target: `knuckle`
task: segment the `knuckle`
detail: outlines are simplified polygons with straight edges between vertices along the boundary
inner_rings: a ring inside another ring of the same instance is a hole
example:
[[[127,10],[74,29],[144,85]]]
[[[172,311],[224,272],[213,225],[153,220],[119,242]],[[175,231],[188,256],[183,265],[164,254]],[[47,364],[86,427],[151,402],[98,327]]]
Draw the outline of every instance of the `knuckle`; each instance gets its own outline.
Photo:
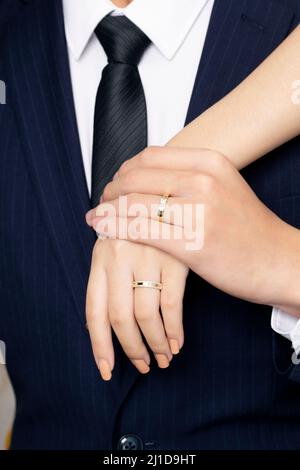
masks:
[[[210,176],[206,176],[204,180],[204,188],[207,193],[214,193],[217,187],[217,181],[215,177]]]
[[[151,160],[157,153],[157,147],[151,146],[149,146],[140,153],[139,158],[140,163],[143,164],[147,165]]]
[[[139,197],[138,193],[129,193],[127,196],[127,203],[129,208],[130,206],[135,204],[138,203]]]
[[[89,304],[86,309],[86,318],[87,324],[88,324],[92,322],[97,318],[97,314],[96,310],[92,307],[91,303],[89,300]]]
[[[191,181],[191,185],[193,189],[193,190],[200,191],[203,185],[204,175],[198,172],[192,176]]]
[[[100,323],[105,326],[105,321],[102,317],[100,313],[97,308],[93,305],[93,300],[91,299],[89,299],[87,303],[86,312],[86,319],[87,325],[91,324],[95,324],[96,321],[98,325]]]
[[[110,199],[110,195],[111,191],[110,192],[111,187],[111,183],[108,183],[105,187],[102,195],[103,201],[106,201]]]
[[[123,174],[127,171],[128,161],[127,159],[125,162],[123,162],[118,171],[118,176],[122,175]]]
[[[215,192],[216,186],[216,181],[214,177],[209,175],[202,175],[201,182],[201,186],[200,184],[199,189],[205,194],[210,195]]]
[[[125,240],[109,240],[110,242],[111,253],[114,258],[120,258],[121,256],[125,259],[126,258],[127,259],[129,255],[129,245],[128,247],[129,242]],[[118,262],[120,261],[119,259]]]
[[[178,311],[178,310],[181,306],[182,302],[182,299],[177,296],[170,294],[172,295],[167,295],[161,299],[161,307],[162,311],[169,311],[173,312]]]
[[[123,188],[125,191],[125,192],[133,185],[136,180],[137,176],[137,170],[133,169],[130,169],[123,177]]]
[[[126,317],[119,313],[115,312],[110,315],[110,322],[113,328],[114,329],[118,329],[124,327],[125,324],[126,326],[127,321]]]
[[[136,312],[136,317],[137,321],[141,323],[145,323],[152,322],[155,316],[154,312],[146,308],[143,309],[143,310]]]
[[[227,161],[226,157],[222,154],[218,152],[211,152],[210,160],[212,167],[213,172],[217,175],[224,171],[224,167],[226,165]]]
[[[126,344],[124,347],[124,349],[128,357],[132,359],[135,359],[143,356],[144,351],[143,348],[139,347],[138,340],[135,342],[130,343],[132,344]]]
[[[102,245],[100,240],[97,240],[94,246],[93,251],[93,258],[95,257],[99,257],[100,253],[102,253],[103,246]]]
[[[163,340],[157,340],[152,344],[152,348],[154,353],[167,353],[169,348],[168,347],[167,339],[166,338]]]
[[[183,173],[178,174],[175,176],[174,177],[174,185],[175,189],[174,193],[176,194],[180,194],[187,191],[191,188],[191,175],[186,172],[181,172]]]
[[[166,328],[166,333],[169,339],[175,339],[180,337],[181,335],[181,328],[175,325],[168,325]]]

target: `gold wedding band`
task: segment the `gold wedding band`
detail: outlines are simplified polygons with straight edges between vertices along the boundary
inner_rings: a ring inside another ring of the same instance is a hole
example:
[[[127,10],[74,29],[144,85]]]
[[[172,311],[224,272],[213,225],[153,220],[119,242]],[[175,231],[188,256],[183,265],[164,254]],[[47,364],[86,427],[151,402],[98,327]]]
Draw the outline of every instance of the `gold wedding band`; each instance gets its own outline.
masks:
[[[163,223],[164,213],[165,213],[167,202],[168,204],[169,195],[164,195],[162,196],[161,196],[157,214],[159,222],[162,223]]]
[[[146,280],[147,281],[134,281],[132,282],[132,286],[134,289],[137,288],[150,288],[160,290],[162,290],[162,283],[159,282]]]

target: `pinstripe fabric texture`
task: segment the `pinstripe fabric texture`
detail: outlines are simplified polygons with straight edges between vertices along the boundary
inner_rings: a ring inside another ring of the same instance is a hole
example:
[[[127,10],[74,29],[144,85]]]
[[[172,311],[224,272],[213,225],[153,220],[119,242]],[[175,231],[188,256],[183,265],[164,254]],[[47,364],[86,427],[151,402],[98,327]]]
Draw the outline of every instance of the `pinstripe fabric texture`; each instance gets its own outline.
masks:
[[[22,6],[26,5],[26,1],[20,0],[0,0],[0,32],[4,25],[18,13]]]
[[[94,133],[92,171],[92,206],[96,207],[99,203],[100,197],[106,185],[112,178],[124,161],[128,160],[144,149],[147,145],[147,112],[144,91],[137,66],[142,56],[150,44],[150,40],[140,29],[124,16],[106,16],[97,27],[95,32],[106,53],[108,60],[108,65],[104,68],[96,99],[94,122]]]
[[[12,22],[0,45],[0,76],[7,84],[7,105],[0,107],[0,336],[6,342],[8,369],[17,395],[17,414],[12,443],[14,449],[114,449],[121,435],[132,432],[159,449],[300,449],[300,368],[291,364],[291,350],[289,342],[271,332],[269,308],[250,304],[223,294],[192,274],[189,278],[184,303],[185,347],[167,371],[158,370],[154,364],[149,376],[141,377],[124,357],[116,343],[116,367],[111,384],[102,382],[94,363],[85,324],[85,294],[94,236],[84,223],[84,215],[90,206],[84,175],[74,109],[60,0],[31,0],[20,17]],[[234,87],[276,47],[300,20],[299,0],[216,0],[214,9],[187,117],[188,122]],[[245,170],[244,176],[262,200],[286,221],[300,229],[300,140],[296,139]]]

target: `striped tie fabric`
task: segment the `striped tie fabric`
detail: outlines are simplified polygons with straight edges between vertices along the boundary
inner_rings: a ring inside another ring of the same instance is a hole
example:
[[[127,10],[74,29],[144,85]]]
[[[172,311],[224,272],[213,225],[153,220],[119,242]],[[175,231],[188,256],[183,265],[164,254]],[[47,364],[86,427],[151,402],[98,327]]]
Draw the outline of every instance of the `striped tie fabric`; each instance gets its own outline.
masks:
[[[106,16],[98,25],[95,32],[107,55],[108,63],[104,69],[97,93],[95,108],[92,171],[92,193],[91,198],[93,208],[97,205],[104,188],[118,170],[122,163],[144,149],[147,145],[147,112],[144,92],[138,69],[139,62],[150,43],[150,39],[135,25],[126,16]]]

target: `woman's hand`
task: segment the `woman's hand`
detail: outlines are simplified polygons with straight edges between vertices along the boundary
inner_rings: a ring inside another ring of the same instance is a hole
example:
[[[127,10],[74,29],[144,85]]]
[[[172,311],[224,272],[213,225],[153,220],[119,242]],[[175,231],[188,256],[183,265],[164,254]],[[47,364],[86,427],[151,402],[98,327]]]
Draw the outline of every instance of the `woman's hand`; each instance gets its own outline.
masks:
[[[231,295],[253,302],[282,307],[288,312],[297,314],[300,310],[300,296],[299,292],[300,240],[299,231],[283,222],[263,204],[259,200],[240,174],[224,156],[213,151],[163,148],[150,148],[123,165],[114,181],[108,184],[104,192],[102,203],[94,213],[94,227],[97,231],[104,232],[111,237],[131,239],[138,243],[158,248],[175,257],[213,285]],[[170,194],[164,217],[164,223],[159,223],[157,215],[157,208],[162,194]],[[190,234],[200,235],[203,231],[204,237],[200,237],[194,249],[190,249]],[[143,209],[143,215],[137,219],[132,207]],[[124,202],[120,195],[128,195],[126,200],[128,208],[124,210]],[[111,216],[107,218],[107,210]]]
[[[99,239],[94,247],[91,270],[87,292],[86,312],[87,324],[91,339],[94,357],[103,379],[110,380],[114,366],[114,353],[112,339],[112,330],[114,331],[124,351],[135,367],[143,374],[147,373],[150,369],[150,356],[146,345],[153,351],[159,367],[164,368],[168,367],[173,355],[178,353],[183,345],[184,339],[182,320],[182,304],[188,270],[184,265],[167,254],[151,247],[147,247],[126,241],[104,240]],[[148,280],[161,282],[163,286],[161,291],[150,288],[139,288],[133,289],[132,284],[133,280]],[[92,218],[87,218],[88,223],[92,224]]]

